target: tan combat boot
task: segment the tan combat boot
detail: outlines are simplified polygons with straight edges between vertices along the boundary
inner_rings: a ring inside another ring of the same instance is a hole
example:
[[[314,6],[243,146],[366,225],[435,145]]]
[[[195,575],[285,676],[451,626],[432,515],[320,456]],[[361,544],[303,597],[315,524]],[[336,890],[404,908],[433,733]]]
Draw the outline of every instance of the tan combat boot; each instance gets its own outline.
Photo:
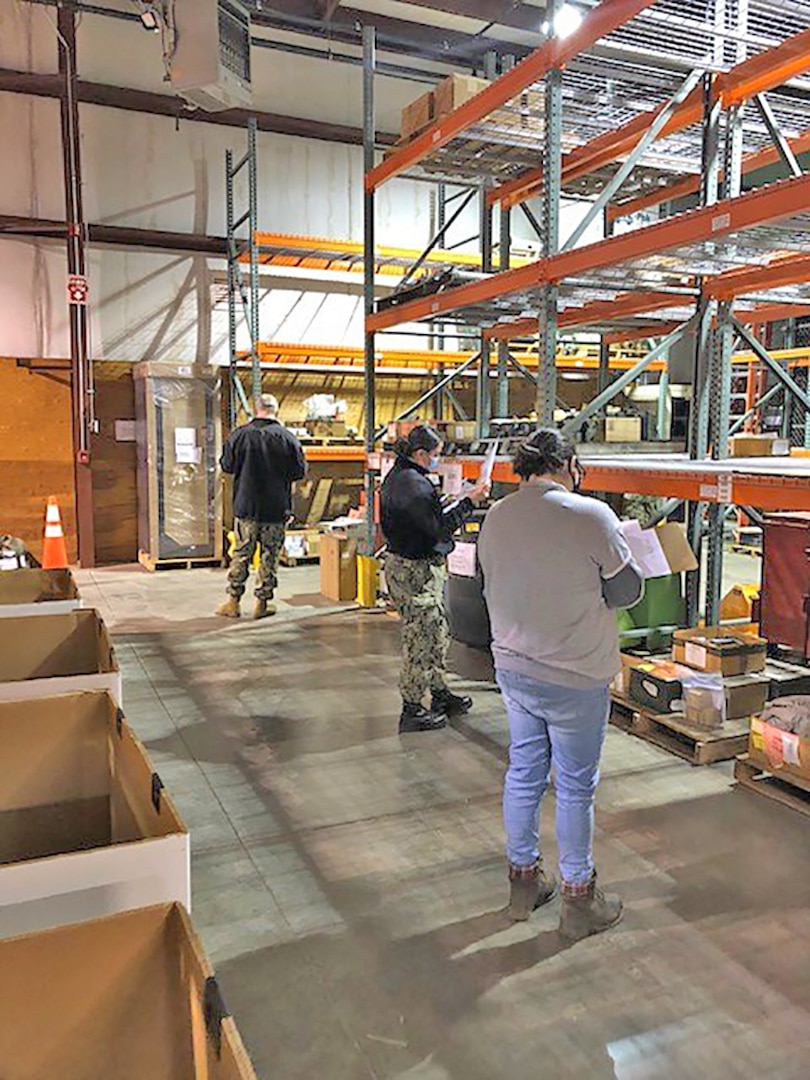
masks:
[[[616,894],[605,894],[596,884],[596,873],[585,885],[572,885],[562,882],[562,910],[559,930],[562,936],[573,942],[604,931],[616,925],[622,917],[623,907],[621,899]]]
[[[553,876],[546,876],[543,870],[542,862],[538,861],[534,865],[524,866],[509,865],[510,897],[507,913],[513,921],[526,921],[533,911],[551,901],[557,893],[557,883]]]
[[[261,599],[257,599],[255,603],[253,618],[258,620],[275,615],[277,610],[276,606],[267,600]]]
[[[234,597],[230,597],[220,605],[216,610],[216,615],[231,618],[237,618],[241,617],[240,600]]]

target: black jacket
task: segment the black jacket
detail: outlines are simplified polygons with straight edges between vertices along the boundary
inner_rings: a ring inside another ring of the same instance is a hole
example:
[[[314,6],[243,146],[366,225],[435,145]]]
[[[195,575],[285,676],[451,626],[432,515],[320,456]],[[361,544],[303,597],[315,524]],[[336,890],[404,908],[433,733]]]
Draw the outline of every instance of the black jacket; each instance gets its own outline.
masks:
[[[473,513],[473,505],[469,497],[443,506],[437,490],[429,478],[427,471],[408,458],[399,456],[381,488],[381,504],[382,530],[390,552],[410,559],[425,559],[449,554],[455,546],[452,535]]]
[[[257,418],[233,431],[225,443],[220,463],[223,472],[234,475],[234,516],[266,524],[283,524],[291,511],[291,484],[306,475],[306,462],[300,442],[276,420]]]

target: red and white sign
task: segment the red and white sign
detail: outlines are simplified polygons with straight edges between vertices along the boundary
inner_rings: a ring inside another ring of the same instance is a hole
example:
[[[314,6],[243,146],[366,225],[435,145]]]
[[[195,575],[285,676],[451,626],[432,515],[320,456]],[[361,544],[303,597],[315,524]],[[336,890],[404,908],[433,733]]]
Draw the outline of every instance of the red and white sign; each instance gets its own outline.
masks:
[[[69,304],[74,305],[86,306],[88,302],[89,287],[89,283],[86,276],[73,274],[68,276],[67,287]]]

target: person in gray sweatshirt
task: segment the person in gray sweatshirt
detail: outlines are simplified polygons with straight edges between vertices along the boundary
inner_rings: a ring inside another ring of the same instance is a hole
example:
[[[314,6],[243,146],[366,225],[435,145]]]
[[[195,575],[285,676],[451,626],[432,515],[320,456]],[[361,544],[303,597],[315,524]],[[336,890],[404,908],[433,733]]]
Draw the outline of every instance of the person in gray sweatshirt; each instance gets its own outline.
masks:
[[[634,561],[615,514],[606,504],[577,493],[583,474],[572,445],[555,429],[536,430],[516,452],[512,466],[522,481],[518,490],[490,508],[477,544],[492,632],[492,652],[510,726],[510,762],[504,789],[504,812],[510,885],[510,915],[519,922],[557,893],[556,880],[544,872],[539,844],[539,809],[553,762],[556,780],[556,828],[562,884],[561,933],[571,941],[605,930],[621,919],[622,901],[598,888],[593,857],[594,800],[609,712],[609,683],[621,668],[615,609],[633,606],[643,595],[643,576]]]

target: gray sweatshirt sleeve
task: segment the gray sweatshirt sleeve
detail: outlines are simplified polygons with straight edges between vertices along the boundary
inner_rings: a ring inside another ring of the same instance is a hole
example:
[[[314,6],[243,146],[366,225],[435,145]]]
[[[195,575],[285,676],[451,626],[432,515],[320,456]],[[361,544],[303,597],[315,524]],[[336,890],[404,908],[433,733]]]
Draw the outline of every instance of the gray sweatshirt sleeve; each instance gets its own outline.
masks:
[[[633,607],[641,600],[644,594],[644,577],[634,561],[630,561],[616,574],[608,579],[602,578],[602,595],[609,609],[624,609]]]

